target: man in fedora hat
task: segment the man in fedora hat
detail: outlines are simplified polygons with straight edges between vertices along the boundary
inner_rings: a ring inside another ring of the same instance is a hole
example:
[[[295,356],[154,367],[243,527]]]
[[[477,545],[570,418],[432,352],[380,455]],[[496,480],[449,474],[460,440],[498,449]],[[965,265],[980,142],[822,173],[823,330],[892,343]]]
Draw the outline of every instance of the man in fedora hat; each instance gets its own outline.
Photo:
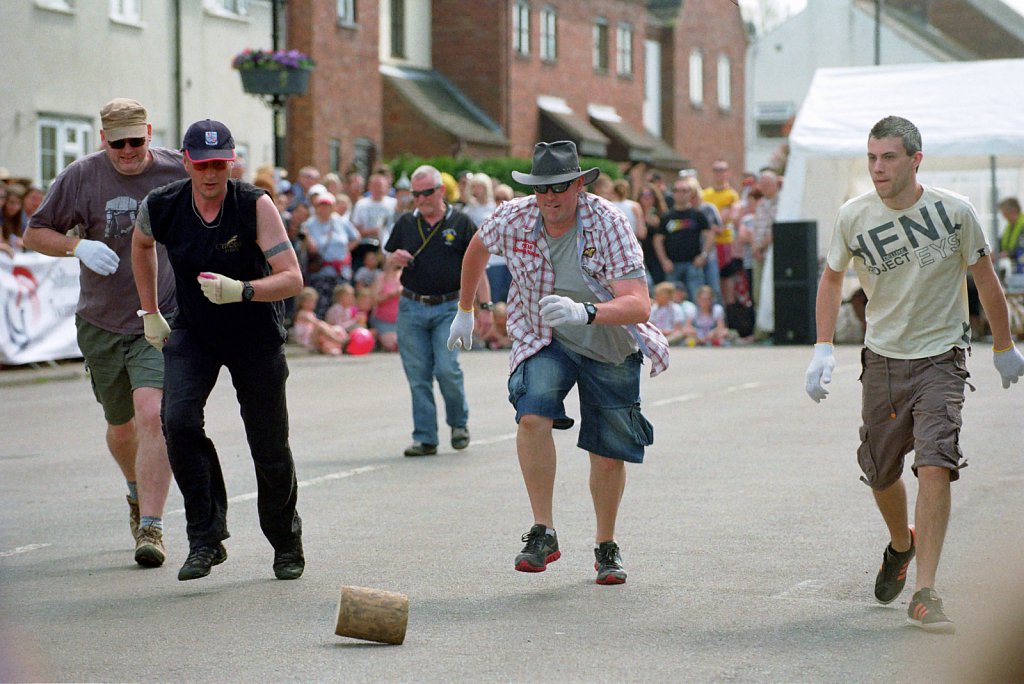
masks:
[[[541,572],[560,555],[551,509],[557,459],[551,429],[569,429],[575,422],[565,413],[564,398],[575,384],[579,391],[581,422],[578,446],[590,453],[590,488],[596,515],[595,564],[598,584],[621,584],[627,579],[615,535],[615,523],[626,480],[625,462],[642,463],[645,447],[653,443],[653,428],[640,412],[639,379],[644,355],[651,360],[653,376],[668,368],[668,347],[664,336],[648,322],[650,307],[642,251],[626,218],[612,203],[583,191],[598,175],[598,169],[581,170],[575,144],[566,141],[536,144],[531,174],[513,173],[515,181],[534,188],[534,195],[503,203],[481,226],[464,256],[458,313],[450,328],[449,347],[471,346],[473,325],[472,296],[491,253],[505,256],[512,278],[508,299],[507,329],[511,339],[509,397],[516,410],[518,455],[535,522],[522,539],[526,544],[514,561],[516,571]]]
[[[150,146],[152,128],[145,107],[133,99],[115,98],[100,109],[102,149],[72,162],[57,176],[37,211],[31,216],[24,238],[25,247],[52,256],[74,256],[81,260],[80,297],[76,313],[77,340],[89,370],[94,395],[104,410],[107,446],[127,481],[131,528],[135,542],[135,562],[147,567],[160,566],[166,558],[162,537],[162,516],[171,478],[160,420],[164,368],[163,355],[144,340],[144,320],[137,315],[140,305],[133,282],[130,253],[134,223],[140,203],[150,190],[185,177],[180,152]],[[157,253],[163,274],[156,289],[159,308],[171,316],[175,310],[174,283],[164,250]]]

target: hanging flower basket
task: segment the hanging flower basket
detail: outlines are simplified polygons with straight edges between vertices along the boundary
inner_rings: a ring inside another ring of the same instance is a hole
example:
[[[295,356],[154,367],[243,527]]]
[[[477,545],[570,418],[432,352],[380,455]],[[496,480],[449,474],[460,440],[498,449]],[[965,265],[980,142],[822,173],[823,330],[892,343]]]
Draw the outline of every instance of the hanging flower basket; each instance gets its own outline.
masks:
[[[312,59],[297,50],[264,51],[247,49],[235,56],[231,65],[240,72],[243,88],[246,93],[261,95],[302,95],[307,91],[310,74],[315,65]]]

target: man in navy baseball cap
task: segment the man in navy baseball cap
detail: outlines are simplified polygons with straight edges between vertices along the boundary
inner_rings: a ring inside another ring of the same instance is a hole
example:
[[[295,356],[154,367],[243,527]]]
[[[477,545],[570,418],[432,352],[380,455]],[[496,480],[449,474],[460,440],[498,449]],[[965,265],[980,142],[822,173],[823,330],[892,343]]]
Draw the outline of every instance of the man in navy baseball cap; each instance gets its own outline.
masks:
[[[234,161],[236,157],[234,140],[229,129],[221,122],[209,119],[194,122],[187,130],[183,139],[183,153],[191,162],[214,161]]]

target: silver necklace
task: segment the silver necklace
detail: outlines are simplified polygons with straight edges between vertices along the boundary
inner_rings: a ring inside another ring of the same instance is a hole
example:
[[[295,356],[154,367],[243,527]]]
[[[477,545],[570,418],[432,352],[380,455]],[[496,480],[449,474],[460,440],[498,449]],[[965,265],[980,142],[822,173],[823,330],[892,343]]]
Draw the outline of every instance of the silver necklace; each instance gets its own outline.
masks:
[[[222,220],[223,206],[223,202],[221,205],[216,218],[216,223],[209,223],[206,221],[198,210],[196,205],[194,195],[191,196],[193,210],[196,216],[206,228],[211,229],[218,228]]]

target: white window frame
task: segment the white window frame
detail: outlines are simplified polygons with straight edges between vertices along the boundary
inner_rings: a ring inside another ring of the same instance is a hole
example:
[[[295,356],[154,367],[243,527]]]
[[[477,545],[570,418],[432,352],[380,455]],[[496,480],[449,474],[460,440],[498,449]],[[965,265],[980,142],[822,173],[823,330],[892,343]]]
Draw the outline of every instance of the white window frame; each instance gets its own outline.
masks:
[[[47,187],[65,167],[77,159],[95,151],[97,139],[94,134],[92,123],[87,119],[67,117],[56,115],[40,115],[37,120],[36,139],[38,180],[43,187]],[[43,145],[43,131],[48,128],[54,130],[55,148],[45,149]],[[47,155],[52,156],[53,173],[52,177],[44,176],[44,160]],[[74,133],[76,139],[72,141],[68,140],[68,133]]]
[[[719,109],[723,111],[731,111],[732,106],[731,99],[731,61],[728,55],[720,54],[717,61],[717,83],[718,105]]]
[[[203,4],[206,11],[211,14],[221,17],[239,19],[247,19],[249,16],[249,0],[203,0]]]
[[[553,62],[557,60],[558,56],[558,50],[557,11],[552,6],[546,6],[541,8],[539,16],[540,20],[540,41],[539,50],[541,59],[545,61]]]
[[[142,26],[142,0],[110,0],[110,19],[115,22],[135,26]]]
[[[525,0],[517,0],[514,5],[513,10],[513,44],[515,53],[521,56],[528,56],[530,53],[530,8],[529,3]]]
[[[618,23],[616,33],[616,69],[618,74],[628,76],[633,75],[633,26],[628,23]]]
[[[698,47],[691,51],[689,59],[689,97],[691,105],[695,107],[703,107],[703,91],[704,87],[703,70],[703,53]]]
[[[609,55],[610,45],[610,30],[608,21],[603,17],[597,17],[594,21],[592,28],[592,65],[595,71],[602,73],[608,73],[610,66],[610,59]]]
[[[356,15],[356,11],[355,0],[336,0],[337,21],[340,26],[354,26],[357,20]]]
[[[75,0],[35,0],[35,5],[42,9],[66,13],[75,13],[76,11]]]

